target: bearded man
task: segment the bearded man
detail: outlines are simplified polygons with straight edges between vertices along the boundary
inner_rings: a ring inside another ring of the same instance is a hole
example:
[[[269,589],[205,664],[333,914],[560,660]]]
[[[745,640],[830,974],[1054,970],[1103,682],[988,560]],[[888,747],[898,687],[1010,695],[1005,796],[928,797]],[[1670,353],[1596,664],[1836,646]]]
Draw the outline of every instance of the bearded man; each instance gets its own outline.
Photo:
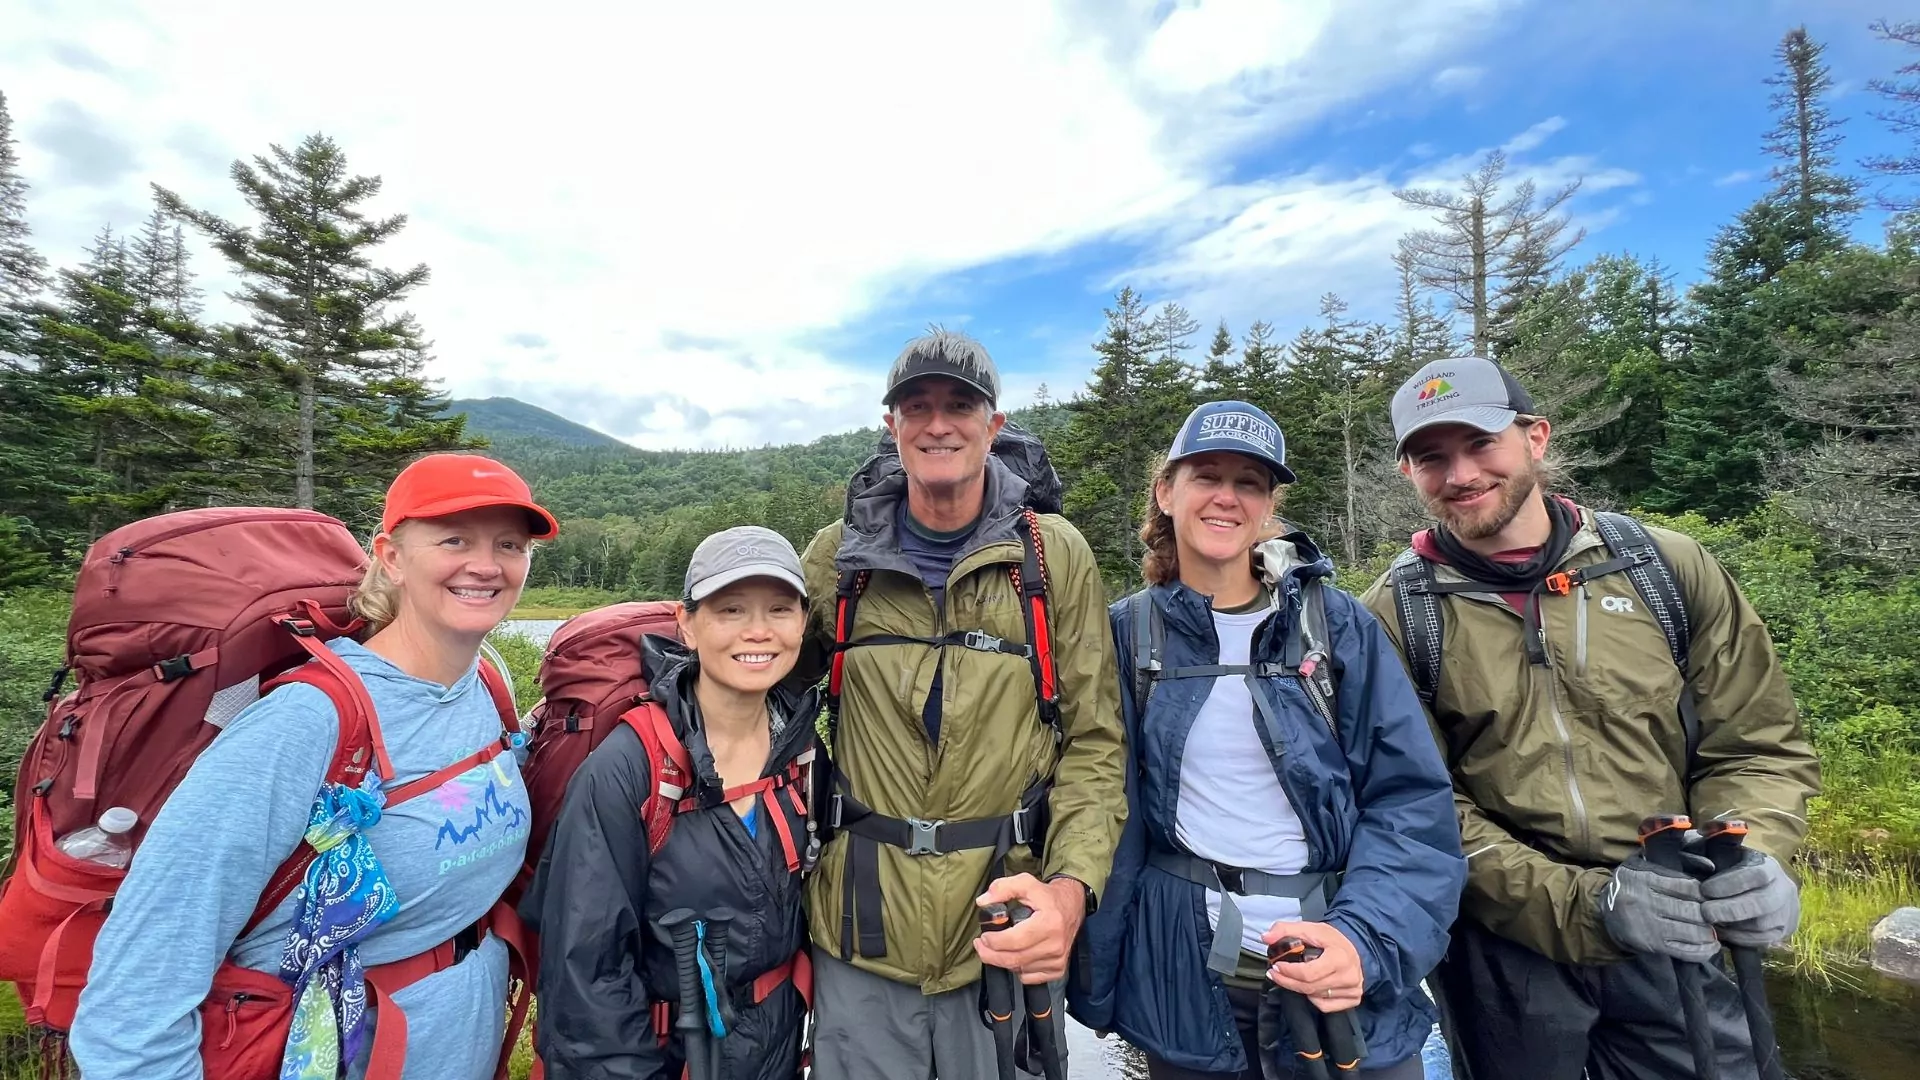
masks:
[[[1704,1007],[1691,1018],[1694,1031],[1709,1029],[1722,1078],[1755,1076],[1755,1059],[1738,993],[1718,962],[1721,944],[1762,949],[1784,941],[1798,921],[1798,889],[1784,869],[1806,833],[1806,802],[1818,792],[1819,772],[1767,630],[1725,570],[1694,539],[1549,492],[1551,425],[1512,376],[1487,358],[1461,357],[1430,362],[1397,391],[1391,406],[1399,464],[1435,521],[1364,595],[1406,661],[1453,777],[1469,873],[1447,957],[1436,974],[1456,1066],[1473,1080],[1691,1077],[1695,1073],[1678,973],[1704,984]],[[1687,814],[1697,829],[1737,818],[1746,824],[1745,846],[1717,872],[1696,832],[1677,869],[1644,854],[1639,841],[1643,818]]]

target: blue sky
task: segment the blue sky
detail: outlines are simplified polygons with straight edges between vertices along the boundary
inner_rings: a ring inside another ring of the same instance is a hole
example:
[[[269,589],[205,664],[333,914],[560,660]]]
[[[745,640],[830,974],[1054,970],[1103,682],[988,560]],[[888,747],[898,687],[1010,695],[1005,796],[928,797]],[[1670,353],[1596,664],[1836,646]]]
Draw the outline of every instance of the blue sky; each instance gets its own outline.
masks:
[[[1422,220],[1390,196],[1400,185],[1445,185],[1503,146],[1515,177],[1585,184],[1569,208],[1589,234],[1572,261],[1619,250],[1658,258],[1684,283],[1696,277],[1713,231],[1766,190],[1767,77],[1780,35],[1800,22],[1828,47],[1847,163],[1892,147],[1863,84],[1912,59],[1869,35],[1870,21],[1916,14],[1852,0],[1568,3],[1545,0],[1010,0],[962,5],[717,3],[606,14],[596,5],[464,4],[456,22],[435,5],[343,0],[329,9],[335,26],[363,25],[383,47],[334,52],[303,29],[299,11],[217,4],[159,21],[133,3],[60,10],[49,0],[0,0],[0,85],[12,108],[37,240],[56,262],[70,262],[100,225],[137,226],[155,181],[212,210],[244,217],[224,172],[231,160],[323,130],[385,185],[376,209],[410,214],[390,262],[426,261],[435,277],[410,303],[435,342],[434,372],[456,396],[513,394],[647,447],[743,445],[803,439],[877,420],[878,381],[902,341],[934,320],[979,334],[999,361],[1012,405],[1044,381],[1058,398],[1085,384],[1103,308],[1120,285],[1186,304],[1207,329],[1268,319],[1285,338],[1313,319],[1319,294],[1339,291],[1361,318],[1388,312],[1393,241]],[[207,253],[199,261],[217,315],[231,282]],[[1876,237],[1880,218],[1866,214],[1859,235]]]

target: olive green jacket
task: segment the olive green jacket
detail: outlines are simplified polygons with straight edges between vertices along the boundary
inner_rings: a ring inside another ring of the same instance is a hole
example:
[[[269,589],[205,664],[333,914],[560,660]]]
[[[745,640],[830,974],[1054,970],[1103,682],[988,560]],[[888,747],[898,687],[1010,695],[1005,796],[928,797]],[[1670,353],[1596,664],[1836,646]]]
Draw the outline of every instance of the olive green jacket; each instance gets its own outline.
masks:
[[[1103,889],[1126,812],[1124,739],[1105,593],[1093,555],[1083,537],[1062,516],[1039,515],[1063,737],[1059,745],[1039,715],[1032,669],[1024,657],[959,647],[936,648],[917,643],[862,646],[846,652],[835,762],[857,799],[886,817],[959,820],[1004,815],[1017,808],[1022,793],[1044,776],[1053,775],[1042,866],[1021,846],[1007,860],[1006,873],[1069,874],[1099,893]],[[895,509],[905,494],[905,477],[897,472],[851,500],[848,522],[836,522],[817,533],[802,557],[811,606],[807,674],[822,669],[832,628],[840,569],[869,569],[871,577],[857,604],[851,639],[880,634],[935,638],[952,630],[978,629],[1011,642],[1027,641],[1025,621],[1007,569],[1024,558],[1019,533],[1024,481],[990,456],[983,517],[950,574],[941,611],[895,539]],[[970,942],[979,933],[974,899],[987,884],[990,849],[918,857],[884,844],[878,846],[886,956],[851,958],[857,967],[937,993],[977,982],[981,966]],[[807,892],[812,939],[818,947],[840,956],[846,837],[843,833],[826,845]],[[938,744],[930,742],[922,710],[940,664],[945,665]]]
[[[1651,814],[1685,812],[1697,823],[1719,817],[1744,818],[1751,830],[1746,842],[1786,864],[1806,834],[1806,802],[1819,791],[1819,768],[1766,628],[1724,569],[1693,538],[1650,527],[1682,590],[1692,627],[1690,680],[1699,714],[1698,774],[1687,788],[1685,734],[1678,707],[1683,685],[1660,628],[1624,573],[1604,575],[1566,595],[1542,594],[1541,613],[1550,667],[1529,663],[1520,615],[1498,596],[1477,593],[1440,595],[1444,622],[1441,676],[1430,718],[1453,776],[1468,870],[1461,914],[1560,963],[1598,963],[1626,957],[1599,922],[1595,902],[1615,866],[1635,853],[1639,821]],[[1580,526],[1559,569],[1596,564],[1610,557],[1584,507]],[[1406,650],[1389,574],[1362,595],[1405,658]],[[1466,580],[1449,566],[1434,567],[1441,582]]]

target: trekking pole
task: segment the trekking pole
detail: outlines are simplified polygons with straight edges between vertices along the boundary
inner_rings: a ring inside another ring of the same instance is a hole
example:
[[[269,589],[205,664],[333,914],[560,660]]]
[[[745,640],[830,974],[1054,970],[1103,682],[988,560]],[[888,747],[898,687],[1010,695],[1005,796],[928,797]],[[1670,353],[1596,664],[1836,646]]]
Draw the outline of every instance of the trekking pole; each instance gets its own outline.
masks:
[[[1322,1045],[1316,1011],[1307,999],[1298,993],[1270,984],[1266,989],[1267,995],[1279,1004],[1299,1062],[1296,1070],[1310,1080],[1330,1080],[1325,1051]],[[1267,955],[1269,963],[1283,962],[1302,963],[1317,958],[1322,950],[1308,945],[1298,937],[1284,937],[1269,945]]]
[[[1719,1080],[1711,1025],[1705,1002],[1705,971],[1702,965],[1677,959],[1673,960],[1688,1040],[1697,1076],[1702,1080]],[[1685,873],[1683,850],[1686,831],[1692,827],[1686,815],[1655,815],[1643,819],[1639,831],[1639,838],[1645,857],[1654,865]]]
[[[1045,1080],[1064,1080],[1065,1070],[1053,1024],[1051,991],[1048,985],[1042,984],[1022,984],[1025,1006],[1027,1010],[1031,1036],[1040,1056]],[[1008,905],[1010,924],[1017,925],[1032,914],[1031,909],[1015,900]]]
[[[986,1018],[994,1037],[999,1080],[1018,1080],[1019,1075],[1015,1061],[1014,974],[1009,970],[983,964],[982,985],[985,1002]],[[1005,930],[1014,924],[1006,903],[994,902],[979,910],[979,925],[982,933]]]
[[[1729,946],[1737,982],[1750,1032],[1753,1053],[1761,1080],[1784,1080],[1784,1072],[1764,982],[1763,958],[1759,950],[1749,946]],[[1741,820],[1719,821],[1707,822],[1700,830],[1704,841],[1705,853],[1718,871],[1729,869],[1741,861],[1747,828]]]
[[[688,1076],[694,1080],[707,1080],[711,1075],[710,1046],[707,1041],[705,1010],[700,993],[700,970],[698,930],[694,925],[695,914],[690,908],[677,908],[663,915],[654,928],[656,937],[673,951],[678,988],[679,1014],[673,1028],[680,1036]]]

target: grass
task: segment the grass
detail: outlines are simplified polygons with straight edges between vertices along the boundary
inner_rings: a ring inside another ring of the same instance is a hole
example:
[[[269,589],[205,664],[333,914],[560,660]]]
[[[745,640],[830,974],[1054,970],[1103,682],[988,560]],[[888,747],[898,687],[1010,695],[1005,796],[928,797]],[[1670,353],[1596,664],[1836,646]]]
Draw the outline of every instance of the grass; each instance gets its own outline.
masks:
[[[564,619],[588,610],[631,599],[628,595],[612,591],[586,588],[536,587],[525,589],[510,617],[517,619]]]
[[[1780,957],[1796,976],[1827,985],[1855,983],[1847,971],[1867,963],[1872,925],[1899,906],[1920,906],[1920,884],[1909,861],[1904,859],[1879,859],[1850,863],[1802,867],[1800,922]]]

